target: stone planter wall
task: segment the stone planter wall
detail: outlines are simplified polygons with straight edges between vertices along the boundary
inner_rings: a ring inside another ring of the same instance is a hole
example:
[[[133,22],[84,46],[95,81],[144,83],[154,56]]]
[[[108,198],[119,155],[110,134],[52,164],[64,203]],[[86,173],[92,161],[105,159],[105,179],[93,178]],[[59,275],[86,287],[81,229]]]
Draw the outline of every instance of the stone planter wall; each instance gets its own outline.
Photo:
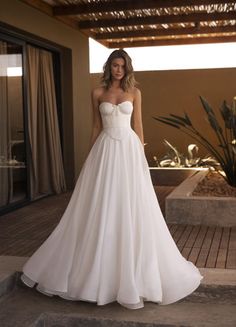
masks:
[[[165,217],[167,222],[170,223],[189,224],[194,225],[222,226],[229,227],[236,226],[236,198],[232,197],[223,197],[201,196],[192,196],[192,192],[200,181],[204,178],[208,171],[202,171],[189,177],[182,183],[178,186],[175,189],[166,199],[165,208]]]
[[[208,169],[206,168],[172,168],[150,167],[150,172],[153,184],[153,185],[158,186],[176,186],[183,182],[185,179],[199,171],[208,171]]]

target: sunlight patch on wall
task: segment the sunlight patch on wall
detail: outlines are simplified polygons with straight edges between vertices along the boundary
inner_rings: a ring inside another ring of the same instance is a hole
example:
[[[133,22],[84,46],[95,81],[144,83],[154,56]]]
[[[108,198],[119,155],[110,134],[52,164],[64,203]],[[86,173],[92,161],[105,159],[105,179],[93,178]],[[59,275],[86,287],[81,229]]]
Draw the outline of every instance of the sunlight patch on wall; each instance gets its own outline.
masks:
[[[132,59],[133,65],[135,71],[173,70],[196,69],[225,68],[236,67],[236,42],[231,43],[202,44],[196,45],[185,45],[150,47],[129,48],[125,49]],[[109,55],[114,49],[108,49],[102,45],[90,38],[89,40],[90,66],[90,73],[97,73],[101,72],[104,64]]]

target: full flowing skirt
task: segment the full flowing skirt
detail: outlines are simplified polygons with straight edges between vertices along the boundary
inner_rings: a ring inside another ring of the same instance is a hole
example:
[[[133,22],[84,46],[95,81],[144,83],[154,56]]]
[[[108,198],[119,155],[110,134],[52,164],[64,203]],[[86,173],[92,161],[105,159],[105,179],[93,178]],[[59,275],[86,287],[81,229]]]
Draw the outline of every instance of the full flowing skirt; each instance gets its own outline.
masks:
[[[39,291],[48,294],[55,294],[67,299],[90,301],[102,305],[115,301],[126,307],[135,309],[143,307],[145,301],[150,301],[162,304],[168,304],[176,301],[193,292],[199,285],[202,277],[196,267],[182,256],[171,236],[161,212],[151,180],[148,166],[144,153],[143,147],[136,133],[131,128],[124,139],[113,138],[108,131],[103,130],[98,137],[83,166],[71,199],[67,208],[57,227],[48,238],[26,263],[23,269],[22,279],[27,285],[32,287],[36,284]]]

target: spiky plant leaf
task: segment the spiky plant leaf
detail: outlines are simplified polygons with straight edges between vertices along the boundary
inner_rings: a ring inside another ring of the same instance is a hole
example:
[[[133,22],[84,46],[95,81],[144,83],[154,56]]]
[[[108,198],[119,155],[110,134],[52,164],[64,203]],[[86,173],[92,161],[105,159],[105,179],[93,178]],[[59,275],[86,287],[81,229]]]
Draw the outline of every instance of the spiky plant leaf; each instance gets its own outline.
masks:
[[[181,121],[180,121],[177,119],[175,119],[173,118],[160,116],[161,119],[164,119],[170,122],[178,125],[185,126],[185,124]]]
[[[222,129],[217,120],[214,116],[210,115],[208,116],[208,120],[211,126],[215,131],[216,132],[220,132],[218,133],[222,134]]]
[[[231,108],[227,105],[226,101],[223,101],[223,103],[221,107],[220,108],[220,112],[225,124],[226,128],[230,129],[232,125],[232,113]]]
[[[165,124],[169,125],[178,129],[180,128],[178,125],[174,124],[164,120],[165,119],[156,118],[158,117],[153,117],[153,119],[154,119]]]
[[[200,99],[204,109],[208,115],[212,115],[215,116],[215,113],[214,112],[204,97],[200,96]]]
[[[189,124],[188,120],[184,117],[179,116],[174,114],[170,114],[170,116],[176,118],[174,119],[178,119],[176,120],[185,124],[183,125],[189,125]]]
[[[185,113],[185,118],[188,125],[191,126],[192,126],[192,123],[187,113],[185,111],[184,115]]]

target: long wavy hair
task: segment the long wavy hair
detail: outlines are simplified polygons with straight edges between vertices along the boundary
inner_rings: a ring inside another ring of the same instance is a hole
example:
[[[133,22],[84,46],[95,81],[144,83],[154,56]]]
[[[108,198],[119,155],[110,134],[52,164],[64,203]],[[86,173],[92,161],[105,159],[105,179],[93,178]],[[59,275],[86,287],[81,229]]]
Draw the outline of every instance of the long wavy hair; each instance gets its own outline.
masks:
[[[132,61],[130,57],[127,53],[127,52],[122,49],[118,49],[113,51],[108,58],[103,67],[103,75],[101,79],[102,85],[107,89],[109,89],[112,83],[111,66],[113,60],[119,58],[120,58],[124,59],[125,63],[125,74],[121,81],[121,88],[126,92],[130,89],[134,87],[137,83],[135,79],[134,74],[132,63]]]

